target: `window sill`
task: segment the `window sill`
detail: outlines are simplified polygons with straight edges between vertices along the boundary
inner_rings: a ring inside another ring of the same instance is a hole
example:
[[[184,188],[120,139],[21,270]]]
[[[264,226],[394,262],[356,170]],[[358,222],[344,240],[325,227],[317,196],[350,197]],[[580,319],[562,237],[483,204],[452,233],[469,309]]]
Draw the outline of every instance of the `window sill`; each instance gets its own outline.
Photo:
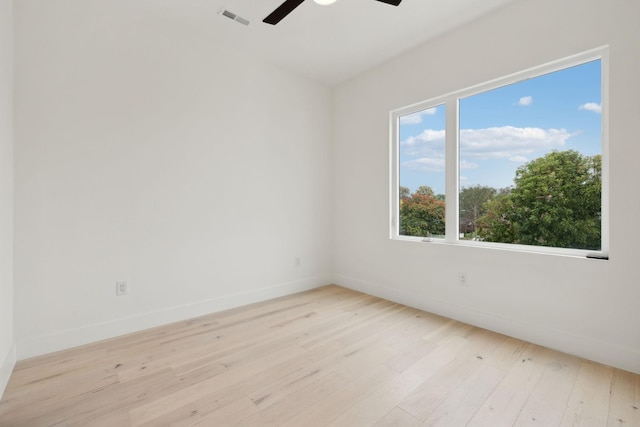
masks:
[[[605,261],[609,260],[608,254],[600,251],[593,251],[578,249],[568,249],[549,247],[512,244],[462,240],[450,241],[440,238],[430,238],[406,236],[393,236],[391,240],[400,242],[419,243],[427,245],[442,245],[454,247],[473,248],[483,250],[492,250],[531,254],[538,255],[550,255],[574,258],[591,259],[601,261]]]

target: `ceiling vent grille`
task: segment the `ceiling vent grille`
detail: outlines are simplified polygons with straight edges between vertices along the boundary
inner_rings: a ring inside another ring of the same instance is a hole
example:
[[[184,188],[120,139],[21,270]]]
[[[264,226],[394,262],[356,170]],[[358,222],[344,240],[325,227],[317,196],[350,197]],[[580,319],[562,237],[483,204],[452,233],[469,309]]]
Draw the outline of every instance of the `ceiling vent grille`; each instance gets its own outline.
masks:
[[[251,23],[249,20],[238,15],[228,10],[224,9],[220,10],[220,14],[241,24],[247,26]]]

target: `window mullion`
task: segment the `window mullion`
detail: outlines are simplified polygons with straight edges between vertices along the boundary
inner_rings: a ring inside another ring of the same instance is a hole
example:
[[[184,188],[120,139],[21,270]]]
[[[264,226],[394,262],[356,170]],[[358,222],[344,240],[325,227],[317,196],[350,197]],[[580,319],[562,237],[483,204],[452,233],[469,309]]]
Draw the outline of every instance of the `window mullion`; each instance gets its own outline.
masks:
[[[455,242],[458,240],[459,226],[459,213],[458,215],[459,203],[458,197],[459,189],[459,129],[459,105],[457,97],[451,97],[446,100],[446,127],[445,158],[446,164],[445,168],[446,174],[446,208],[445,215],[446,221],[445,232],[445,240],[448,242]]]
[[[390,226],[390,237],[395,238],[399,236],[399,183],[399,141],[398,118],[395,114],[391,114],[390,117],[391,124],[390,129],[390,139],[392,142],[390,149],[390,163],[389,167],[390,175],[390,193],[391,197],[389,206],[390,208],[389,214]]]
[[[609,57],[608,50],[604,50],[601,54],[601,91],[602,95],[601,104],[602,105],[601,154],[602,158],[601,163],[602,171],[601,180],[601,254],[607,257],[609,256],[609,220],[609,143]]]

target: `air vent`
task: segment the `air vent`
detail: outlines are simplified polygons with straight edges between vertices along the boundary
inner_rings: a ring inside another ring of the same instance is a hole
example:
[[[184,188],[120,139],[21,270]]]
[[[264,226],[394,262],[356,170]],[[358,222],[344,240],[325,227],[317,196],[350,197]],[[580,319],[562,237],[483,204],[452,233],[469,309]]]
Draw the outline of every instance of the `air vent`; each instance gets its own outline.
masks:
[[[218,13],[241,24],[247,26],[251,23],[249,20],[238,15],[228,10],[224,9],[223,9]]]

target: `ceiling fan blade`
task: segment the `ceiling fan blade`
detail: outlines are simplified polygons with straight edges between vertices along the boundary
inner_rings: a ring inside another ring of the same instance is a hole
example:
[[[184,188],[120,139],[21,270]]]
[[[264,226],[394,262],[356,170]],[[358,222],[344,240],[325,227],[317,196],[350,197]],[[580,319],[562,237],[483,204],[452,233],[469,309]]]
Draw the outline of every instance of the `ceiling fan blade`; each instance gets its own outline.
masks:
[[[277,8],[269,15],[262,21],[269,24],[274,25],[278,23],[302,3],[305,0],[286,0]]]
[[[398,6],[401,2],[403,0],[376,0],[378,1],[395,6]]]

